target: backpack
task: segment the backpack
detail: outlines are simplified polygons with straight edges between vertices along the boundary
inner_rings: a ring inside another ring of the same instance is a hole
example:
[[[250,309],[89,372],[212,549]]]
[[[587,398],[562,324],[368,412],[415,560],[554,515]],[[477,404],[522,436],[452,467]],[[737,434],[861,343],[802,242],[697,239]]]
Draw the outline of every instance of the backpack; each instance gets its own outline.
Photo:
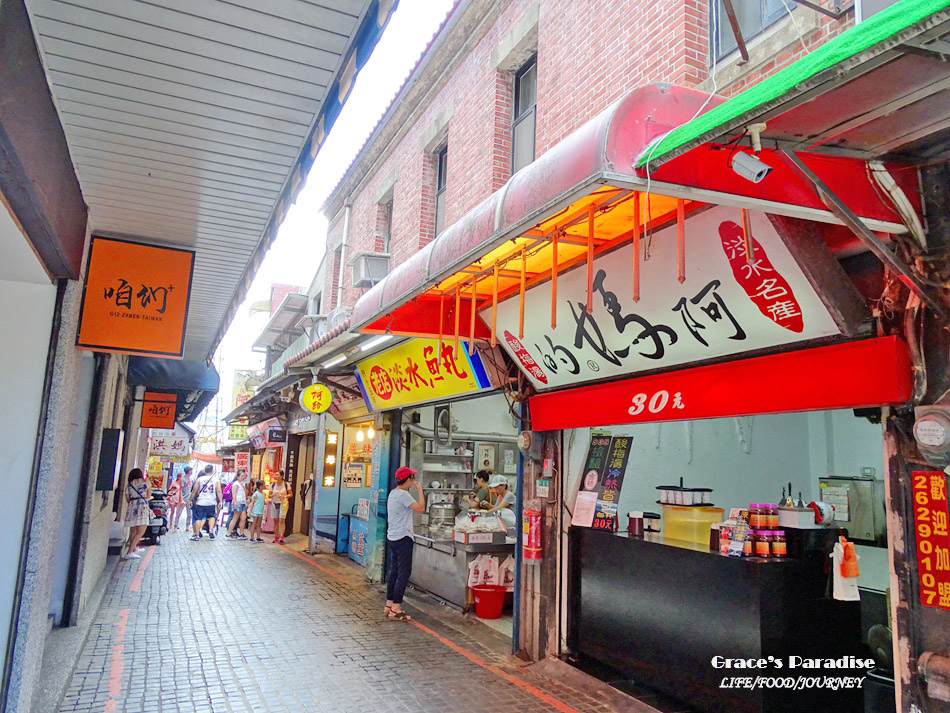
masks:
[[[232,486],[234,485],[234,481],[230,482],[224,489],[222,494],[224,502],[231,503],[232,501]]]

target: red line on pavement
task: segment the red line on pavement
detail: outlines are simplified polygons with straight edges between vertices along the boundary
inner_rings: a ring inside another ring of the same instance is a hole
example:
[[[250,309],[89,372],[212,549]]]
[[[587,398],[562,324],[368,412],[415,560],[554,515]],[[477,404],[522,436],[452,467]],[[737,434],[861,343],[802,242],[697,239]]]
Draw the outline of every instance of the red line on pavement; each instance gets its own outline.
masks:
[[[125,635],[127,622],[130,610],[128,608],[120,610],[116,626],[118,630],[117,635],[114,640],[115,644],[112,648],[108,687],[110,697],[104,704],[104,713],[113,713],[118,705],[117,698],[121,691],[121,679],[124,669],[124,647],[122,643]]]
[[[134,592],[139,590],[145,570],[150,560],[154,554],[155,546],[151,544],[144,558],[142,559],[136,574],[130,586],[129,591]]]
[[[334,572],[329,569],[318,564],[312,560],[295,551],[288,548],[282,545],[278,544],[278,547],[288,553],[302,560],[308,564],[317,568],[329,575],[343,582],[354,589],[358,587],[339,574]]]
[[[432,636],[442,643],[479,666],[493,673],[524,690],[549,705],[564,713],[579,713],[577,710],[547,693],[487,662],[475,654],[413,619],[409,622],[418,628]]]

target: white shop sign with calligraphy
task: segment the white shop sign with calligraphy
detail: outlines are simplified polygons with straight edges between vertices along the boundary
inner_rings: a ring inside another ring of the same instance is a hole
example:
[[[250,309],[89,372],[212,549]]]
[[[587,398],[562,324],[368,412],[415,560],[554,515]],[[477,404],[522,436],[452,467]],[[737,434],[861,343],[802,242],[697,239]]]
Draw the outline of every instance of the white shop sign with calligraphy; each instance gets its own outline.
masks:
[[[594,259],[593,314],[586,313],[587,270],[583,265],[558,277],[557,329],[550,329],[550,281],[533,288],[525,293],[525,337],[518,340],[519,299],[509,299],[498,305],[497,333],[501,344],[539,390],[658,369],[840,334],[839,328],[765,214],[751,212],[754,260],[748,262],[738,209],[717,206],[689,218],[685,224],[686,281],[681,284],[677,279],[676,225],[655,233],[650,241],[649,259],[640,261],[641,297],[637,303],[632,300],[632,243]],[[490,321],[490,306],[480,314]]]
[[[187,434],[180,432],[176,429],[150,429],[148,455],[166,457],[185,457],[191,455],[191,444]]]

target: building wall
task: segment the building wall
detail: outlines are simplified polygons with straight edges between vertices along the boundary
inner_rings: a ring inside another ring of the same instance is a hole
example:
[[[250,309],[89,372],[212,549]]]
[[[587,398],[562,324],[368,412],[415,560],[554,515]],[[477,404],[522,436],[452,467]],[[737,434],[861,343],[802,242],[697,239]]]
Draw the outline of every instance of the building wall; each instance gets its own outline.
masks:
[[[4,455],[3,477],[6,523],[0,530],[0,552],[4,553],[4,566],[0,568],[0,640],[5,648],[14,607],[19,558],[33,470],[37,431],[40,422],[46,362],[57,289],[49,284],[35,284],[0,279],[0,305],[17,305],[16,309],[0,309],[0,336],[5,346],[0,352],[0,395],[6,407],[0,411],[0,450]]]
[[[569,4],[553,0],[513,0],[499,11],[496,4],[474,2],[460,12],[482,12],[487,20],[479,38],[450,36],[430,54],[416,81],[434,84],[428,99],[411,114],[397,141],[372,164],[356,162],[329,203],[328,253],[343,241],[343,201],[352,201],[346,249],[347,264],[358,252],[383,252],[380,223],[381,203],[393,197],[391,268],[407,260],[434,238],[436,165],[432,153],[447,142],[448,158],[445,225],[450,225],[503,185],[510,175],[513,73],[536,49],[538,65],[536,155],[542,154],[601,111],[636,87],[656,82],[672,83],[730,96],[792,62],[853,23],[853,12],[838,22],[802,6],[748,42],[752,61],[740,66],[737,51],[717,62],[716,82],[709,80],[709,3],[702,0],[661,0],[657,2],[619,3],[608,0],[578,0]],[[352,287],[352,267],[345,267],[342,305],[352,306],[366,290]],[[338,269],[327,275],[325,294],[335,294]],[[425,75],[430,63],[432,76]]]

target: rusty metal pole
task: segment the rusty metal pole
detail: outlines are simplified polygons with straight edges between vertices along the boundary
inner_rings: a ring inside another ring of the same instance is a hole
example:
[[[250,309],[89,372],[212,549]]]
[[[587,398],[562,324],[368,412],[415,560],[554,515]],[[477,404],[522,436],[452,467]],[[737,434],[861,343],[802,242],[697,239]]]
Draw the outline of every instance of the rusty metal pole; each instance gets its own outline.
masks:
[[[685,203],[684,199],[677,199],[677,246],[678,268],[678,281],[682,283],[686,280],[685,267]]]
[[[523,247],[521,258],[520,287],[519,326],[519,339],[524,339],[524,324],[525,302],[526,274],[526,249]]]
[[[474,354],[475,327],[476,317],[477,282],[477,279],[473,278],[472,283],[471,299],[470,332],[469,353],[470,355]]]
[[[632,242],[632,298],[635,303],[639,301],[640,297],[640,237],[642,228],[641,225],[641,214],[640,201],[641,195],[638,191],[634,200],[634,232]]]
[[[595,232],[594,225],[595,207],[592,202],[588,208],[588,233],[587,256],[587,299],[586,310],[588,314],[592,314],[593,270],[594,246]]]
[[[558,230],[554,230],[552,237],[552,262],[551,285],[551,328],[555,330],[557,323],[556,315],[557,297],[557,285],[559,265],[558,262]]]

